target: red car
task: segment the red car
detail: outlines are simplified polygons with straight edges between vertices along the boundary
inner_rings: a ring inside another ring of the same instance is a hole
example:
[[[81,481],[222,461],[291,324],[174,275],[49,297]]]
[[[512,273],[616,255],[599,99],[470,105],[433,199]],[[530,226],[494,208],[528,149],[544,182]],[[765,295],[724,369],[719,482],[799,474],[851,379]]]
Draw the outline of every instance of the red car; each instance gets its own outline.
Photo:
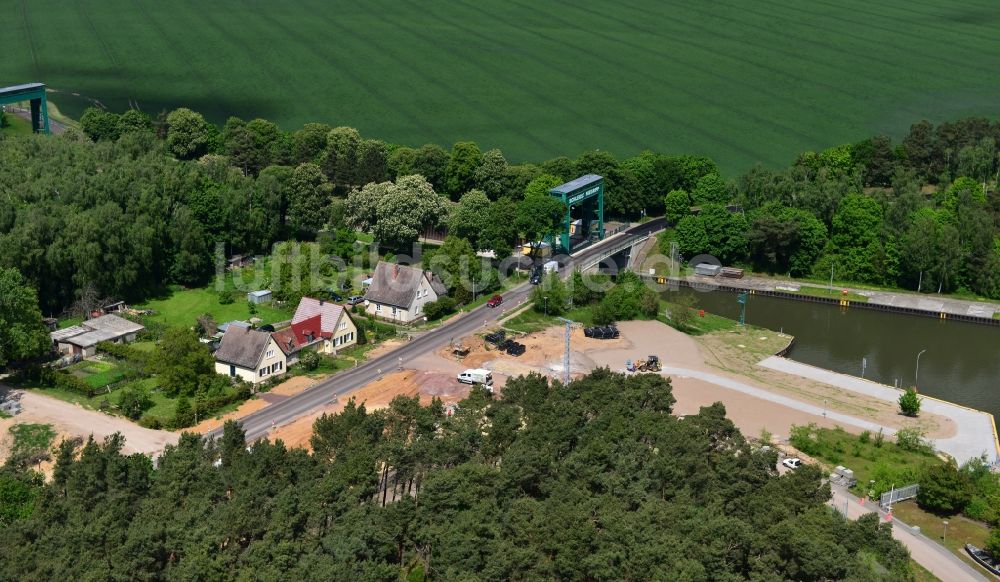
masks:
[[[488,307],[494,308],[502,304],[503,300],[502,295],[493,295],[487,303]]]

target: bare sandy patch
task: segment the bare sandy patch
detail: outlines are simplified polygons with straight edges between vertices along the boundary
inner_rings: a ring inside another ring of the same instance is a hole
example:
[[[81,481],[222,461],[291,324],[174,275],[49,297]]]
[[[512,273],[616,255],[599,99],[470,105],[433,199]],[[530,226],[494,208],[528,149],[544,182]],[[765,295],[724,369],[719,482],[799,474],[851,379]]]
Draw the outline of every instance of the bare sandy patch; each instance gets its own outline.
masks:
[[[32,392],[23,392],[21,398],[22,412],[12,418],[0,420],[0,433],[5,439],[9,433],[9,427],[15,424],[25,423],[50,424],[58,435],[53,444],[57,445],[63,438],[80,438],[85,440],[92,435],[98,442],[117,432],[122,434],[125,439],[123,450],[126,454],[138,452],[153,455],[161,453],[167,445],[176,443],[179,435],[174,432],[144,428],[122,417],[118,417],[91,410],[60,400]],[[9,449],[0,446],[0,455],[5,459]]]
[[[421,405],[427,405],[436,397],[446,404],[457,402],[467,397],[470,389],[468,385],[458,383],[452,373],[409,369],[389,374],[354,391],[338,398],[337,402],[300,418],[293,422],[273,430],[268,434],[271,440],[282,440],[286,446],[312,449],[309,442],[315,420],[323,414],[331,414],[340,412],[349,400],[353,399],[359,404],[364,404],[367,409],[374,410],[388,407],[391,401],[398,396],[419,397]]]

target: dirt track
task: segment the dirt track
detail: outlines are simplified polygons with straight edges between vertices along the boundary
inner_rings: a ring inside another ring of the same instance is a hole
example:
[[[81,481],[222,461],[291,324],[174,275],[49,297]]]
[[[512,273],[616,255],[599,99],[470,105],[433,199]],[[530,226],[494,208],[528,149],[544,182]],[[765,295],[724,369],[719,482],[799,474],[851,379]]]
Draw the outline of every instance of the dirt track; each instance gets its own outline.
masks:
[[[167,431],[146,429],[135,424],[124,418],[113,416],[90,410],[53,398],[31,392],[22,392],[21,402],[23,411],[13,418],[0,420],[0,435],[6,440],[9,427],[15,424],[28,423],[51,424],[57,433],[56,444],[64,437],[81,437],[85,439],[91,435],[99,441],[117,432],[121,433],[125,438],[124,452],[129,453],[139,452],[154,455],[162,451],[166,446],[177,442],[179,434]],[[6,447],[0,445],[0,458],[6,458]]]

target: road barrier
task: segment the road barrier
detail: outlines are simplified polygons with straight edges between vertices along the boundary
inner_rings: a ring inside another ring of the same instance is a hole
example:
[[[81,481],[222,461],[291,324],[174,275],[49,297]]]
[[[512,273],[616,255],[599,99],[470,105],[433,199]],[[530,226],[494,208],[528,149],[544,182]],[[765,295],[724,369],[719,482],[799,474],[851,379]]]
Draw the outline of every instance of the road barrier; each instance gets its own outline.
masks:
[[[919,491],[919,484],[913,484],[900,488],[891,490],[890,492],[885,492],[881,494],[879,503],[880,507],[885,508],[896,502],[916,497]]]

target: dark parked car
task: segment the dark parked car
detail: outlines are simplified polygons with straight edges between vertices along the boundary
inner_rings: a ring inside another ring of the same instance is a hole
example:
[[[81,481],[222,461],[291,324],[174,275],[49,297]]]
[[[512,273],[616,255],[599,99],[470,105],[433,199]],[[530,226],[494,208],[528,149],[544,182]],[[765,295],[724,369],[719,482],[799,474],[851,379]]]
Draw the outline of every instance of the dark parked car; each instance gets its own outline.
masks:
[[[532,270],[529,279],[529,283],[532,285],[537,285],[541,284],[544,275],[544,271],[542,266],[536,266],[532,268]]]
[[[342,295],[341,295],[336,291],[330,290],[329,292],[329,296],[332,301],[337,302],[341,302],[344,300]]]

